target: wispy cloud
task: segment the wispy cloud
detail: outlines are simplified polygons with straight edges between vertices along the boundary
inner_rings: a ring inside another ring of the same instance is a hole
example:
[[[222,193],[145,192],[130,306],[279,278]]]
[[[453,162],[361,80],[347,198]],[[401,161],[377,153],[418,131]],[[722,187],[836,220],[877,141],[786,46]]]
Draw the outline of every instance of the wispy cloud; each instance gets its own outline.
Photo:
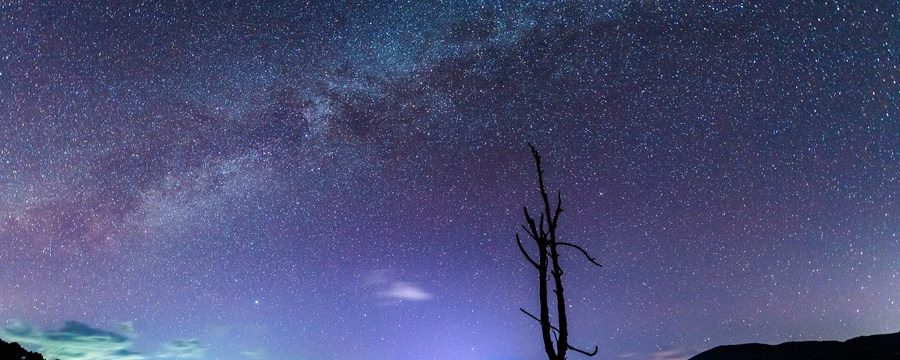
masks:
[[[387,290],[381,293],[382,296],[399,300],[414,301],[422,301],[431,299],[434,296],[421,288],[411,283],[403,282],[393,282]]]
[[[365,286],[370,289],[374,289],[375,292],[379,297],[389,299],[394,302],[405,301],[425,301],[434,298],[434,295],[417,284],[407,281],[396,280],[390,273],[390,271],[381,269],[383,270],[374,270],[368,273],[365,280]]]

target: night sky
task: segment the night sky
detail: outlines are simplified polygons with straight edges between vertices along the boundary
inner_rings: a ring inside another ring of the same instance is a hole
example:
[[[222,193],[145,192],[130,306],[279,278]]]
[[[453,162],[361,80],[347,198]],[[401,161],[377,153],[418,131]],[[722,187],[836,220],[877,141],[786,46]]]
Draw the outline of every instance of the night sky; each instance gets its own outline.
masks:
[[[540,205],[527,141],[543,152],[550,190],[561,190],[566,211],[560,221],[560,238],[584,245],[605,267],[591,267],[577,252],[564,255],[573,342],[585,348],[600,345],[599,359],[680,360],[719,344],[845,338],[900,330],[900,86],[900,9],[897,1],[681,1],[663,2],[585,1],[314,2],[54,1],[0,0],[0,337],[66,360],[213,359],[238,360],[538,360],[543,356],[538,325],[517,309],[537,310],[536,275],[514,243],[523,205]]]

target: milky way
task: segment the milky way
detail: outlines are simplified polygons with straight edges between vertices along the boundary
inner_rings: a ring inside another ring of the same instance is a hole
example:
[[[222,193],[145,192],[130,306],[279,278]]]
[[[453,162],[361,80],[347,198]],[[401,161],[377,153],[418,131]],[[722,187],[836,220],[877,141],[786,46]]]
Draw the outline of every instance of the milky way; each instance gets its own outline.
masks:
[[[543,357],[538,327],[517,308],[536,308],[536,278],[513,243],[523,205],[538,205],[527,141],[543,151],[550,189],[561,189],[567,210],[560,222],[560,237],[585,245],[605,266],[590,268],[575,256],[565,258],[574,343],[599,346],[601,359],[681,359],[721,343],[832,339],[900,330],[900,212],[897,207],[900,140],[898,69],[898,7],[896,1],[783,2],[464,1],[435,4],[428,2],[69,2],[0,0],[0,305],[1,337],[71,359],[416,359],[535,360]]]

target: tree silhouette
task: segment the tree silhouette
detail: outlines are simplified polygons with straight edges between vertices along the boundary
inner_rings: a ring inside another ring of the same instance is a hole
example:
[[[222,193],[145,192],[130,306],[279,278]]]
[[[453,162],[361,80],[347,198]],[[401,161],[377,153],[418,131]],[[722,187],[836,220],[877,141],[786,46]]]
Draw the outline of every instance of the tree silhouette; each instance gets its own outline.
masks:
[[[0,359],[32,360],[44,360],[44,357],[38,353],[28,351],[16,342],[8,343],[0,339]]]
[[[557,192],[557,203],[553,210],[546,189],[544,181],[541,157],[535,147],[529,143],[530,149],[536,165],[539,189],[543,204],[543,208],[537,222],[531,215],[527,206],[523,208],[526,224],[520,225],[536,244],[538,251],[537,261],[530,255],[523,245],[518,233],[516,233],[516,242],[521,252],[526,259],[538,272],[540,305],[539,316],[534,315],[524,309],[520,308],[523,313],[540,323],[544,348],[549,360],[566,360],[566,351],[571,350],[589,356],[597,355],[598,349],[597,345],[591,352],[574,347],[570,344],[563,284],[563,270],[559,262],[559,247],[567,247],[580,251],[587,259],[591,263],[597,266],[602,266],[587,251],[578,245],[571,243],[558,241],[557,230],[560,215],[563,211],[561,204],[561,192]],[[556,308],[556,327],[551,323],[549,306],[548,283],[548,271],[553,280]]]

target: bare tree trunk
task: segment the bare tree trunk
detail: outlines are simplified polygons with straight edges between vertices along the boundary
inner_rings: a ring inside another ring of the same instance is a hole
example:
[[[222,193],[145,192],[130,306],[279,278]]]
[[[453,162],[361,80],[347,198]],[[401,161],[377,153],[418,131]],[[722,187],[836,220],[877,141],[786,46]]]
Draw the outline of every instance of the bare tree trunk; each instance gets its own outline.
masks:
[[[518,234],[516,234],[516,242],[521,252],[528,262],[538,271],[540,310],[538,318],[524,309],[519,310],[540,323],[544,349],[549,360],[565,360],[567,351],[572,350],[591,357],[597,354],[598,346],[591,352],[578,349],[569,344],[569,335],[563,284],[563,271],[559,261],[558,246],[566,246],[574,248],[582,252],[593,265],[602,266],[583,249],[577,245],[565,242],[559,242],[556,233],[559,217],[563,210],[561,206],[561,193],[557,193],[557,203],[554,210],[551,205],[544,181],[541,157],[533,145],[529,144],[537,169],[539,190],[543,203],[543,210],[540,215],[540,220],[536,222],[525,206],[524,215],[528,226],[522,225],[522,227],[535,243],[538,248],[538,261],[534,260],[525,249]],[[556,306],[556,318],[558,322],[558,327],[553,325],[550,318],[548,286],[548,270],[553,277]]]

